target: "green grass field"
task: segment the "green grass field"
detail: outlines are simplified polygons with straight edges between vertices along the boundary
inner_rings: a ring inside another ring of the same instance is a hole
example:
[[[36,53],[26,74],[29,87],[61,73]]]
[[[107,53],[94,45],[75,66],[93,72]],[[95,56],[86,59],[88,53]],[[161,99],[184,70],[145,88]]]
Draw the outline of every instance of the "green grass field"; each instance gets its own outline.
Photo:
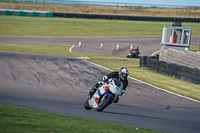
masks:
[[[172,25],[172,22],[158,22],[138,21],[116,20],[89,19],[66,18],[49,18],[29,17],[7,16],[0,16],[0,35],[4,35],[25,36],[160,36],[162,35],[162,31],[163,25]],[[182,23],[183,28],[184,27],[189,27],[194,28],[192,35],[195,36],[200,35],[200,27],[198,23]]]
[[[163,133],[158,131],[148,129],[144,129],[115,123],[99,121],[74,117],[55,114],[45,112],[18,107],[0,104],[0,132],[3,133],[37,133],[41,132],[54,133],[94,133],[144,133]]]
[[[163,25],[172,25],[168,22],[150,22],[134,21],[112,20],[98,20],[62,18],[38,18],[26,17],[4,16],[0,16],[0,35],[34,36],[161,36]],[[95,121],[91,120],[53,114],[32,110],[4,105],[0,105],[0,131],[3,132],[94,132],[95,122],[111,128],[108,130],[101,130],[99,126],[98,132],[135,132],[139,133],[148,132],[157,132],[144,129],[134,130],[137,128],[123,125],[111,123]],[[72,53],[68,52],[70,47],[66,46],[58,45],[20,44],[0,43],[0,50],[39,53],[63,55],[86,57],[90,57],[90,61],[117,71],[123,66],[127,67],[130,72],[130,76],[141,80],[170,91],[198,100],[200,100],[200,86],[163,75],[139,67],[139,59],[131,59],[120,57],[101,55],[81,53]],[[194,28],[193,35],[200,35],[200,29],[199,24],[193,23],[183,23],[183,26]],[[105,59],[104,62],[100,62],[99,59]],[[87,128],[92,126],[94,128]],[[121,126],[121,129],[117,128]],[[132,63],[128,62],[132,61]],[[111,59],[113,60],[106,60]]]

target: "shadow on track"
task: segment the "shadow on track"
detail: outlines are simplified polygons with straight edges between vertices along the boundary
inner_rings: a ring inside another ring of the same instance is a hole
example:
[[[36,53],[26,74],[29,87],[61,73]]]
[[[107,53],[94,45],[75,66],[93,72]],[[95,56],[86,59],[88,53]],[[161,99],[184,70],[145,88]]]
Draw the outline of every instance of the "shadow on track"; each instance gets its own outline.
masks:
[[[113,114],[125,116],[135,117],[148,118],[153,119],[151,118],[156,119],[158,119],[167,120],[163,118],[153,117],[141,115],[138,115],[134,114],[136,115],[132,114],[124,113],[114,112],[108,111],[104,111],[100,113],[102,113]]]

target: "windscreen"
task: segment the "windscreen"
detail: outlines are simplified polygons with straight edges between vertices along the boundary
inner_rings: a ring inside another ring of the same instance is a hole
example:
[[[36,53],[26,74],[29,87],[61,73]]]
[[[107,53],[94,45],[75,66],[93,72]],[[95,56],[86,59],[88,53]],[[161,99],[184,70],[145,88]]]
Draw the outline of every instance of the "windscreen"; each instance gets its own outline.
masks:
[[[123,88],[123,85],[121,81],[117,79],[112,79],[117,87],[121,89]]]

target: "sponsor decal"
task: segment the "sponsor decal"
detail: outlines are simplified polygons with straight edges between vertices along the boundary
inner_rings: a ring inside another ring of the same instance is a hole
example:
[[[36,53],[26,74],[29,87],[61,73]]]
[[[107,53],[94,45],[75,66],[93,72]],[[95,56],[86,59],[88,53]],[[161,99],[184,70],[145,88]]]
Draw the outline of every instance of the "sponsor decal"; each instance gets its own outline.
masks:
[[[98,104],[99,100],[96,96],[95,101],[98,106]]]
[[[107,91],[109,89],[108,85],[107,87],[106,85],[104,90]]]
[[[98,91],[98,95],[101,96],[102,96],[102,95],[99,89]]]

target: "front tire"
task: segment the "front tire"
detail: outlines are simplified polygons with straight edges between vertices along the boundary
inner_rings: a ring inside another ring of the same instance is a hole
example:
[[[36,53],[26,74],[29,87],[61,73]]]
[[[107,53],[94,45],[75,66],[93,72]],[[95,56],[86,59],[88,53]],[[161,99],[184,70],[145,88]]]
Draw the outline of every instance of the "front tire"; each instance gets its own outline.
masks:
[[[84,108],[87,110],[91,110],[92,109],[89,105],[89,104],[88,100],[90,99],[87,99],[84,105]]]
[[[97,108],[97,112],[98,110],[99,112],[104,110],[111,102],[112,101],[112,97],[110,95],[106,95],[105,97],[100,100],[102,101],[99,101],[99,104]]]

